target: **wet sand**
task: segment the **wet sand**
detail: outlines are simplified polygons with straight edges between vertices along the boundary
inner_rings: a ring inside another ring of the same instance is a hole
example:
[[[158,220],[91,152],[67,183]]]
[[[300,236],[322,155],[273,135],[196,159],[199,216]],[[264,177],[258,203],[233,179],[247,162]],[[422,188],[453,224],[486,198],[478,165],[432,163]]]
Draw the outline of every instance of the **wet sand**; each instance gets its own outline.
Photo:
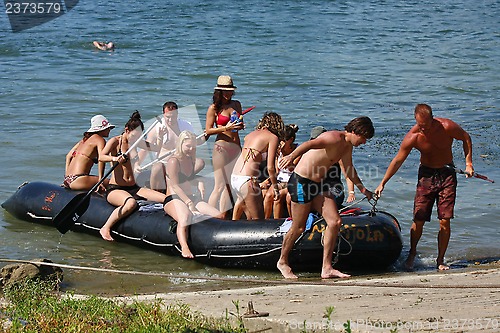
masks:
[[[255,311],[262,313],[267,312],[269,316],[241,319],[250,332],[325,332],[342,332],[349,320],[352,332],[424,332],[500,332],[500,261],[484,265],[478,265],[461,269],[454,269],[443,272],[434,271],[403,273],[397,275],[374,277],[355,277],[340,280],[308,282],[299,280],[295,282],[282,281],[278,284],[259,286],[253,283],[251,288],[242,288],[227,290],[186,292],[123,297],[117,299],[136,300],[162,299],[166,304],[180,302],[190,305],[192,309],[207,315],[218,317],[226,317],[227,313],[237,314],[235,303],[239,304],[241,316],[248,311],[248,302],[252,302]],[[333,311],[328,318],[327,311],[333,307]]]

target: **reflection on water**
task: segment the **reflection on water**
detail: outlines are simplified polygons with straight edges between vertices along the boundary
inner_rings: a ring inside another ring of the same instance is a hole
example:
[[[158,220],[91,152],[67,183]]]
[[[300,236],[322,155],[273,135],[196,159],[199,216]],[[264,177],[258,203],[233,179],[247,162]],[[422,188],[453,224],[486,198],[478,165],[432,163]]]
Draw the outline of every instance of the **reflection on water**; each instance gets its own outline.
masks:
[[[474,147],[474,165],[477,171],[497,181],[494,185],[477,179],[459,178],[457,206],[447,258],[451,263],[497,256],[500,250],[498,239],[498,184],[500,180],[499,109],[499,83],[498,2],[440,1],[435,10],[428,10],[426,2],[402,3],[397,1],[375,2],[339,2],[322,0],[283,7],[280,3],[238,1],[226,6],[225,24],[220,24],[220,3],[215,0],[214,5],[143,1],[135,3],[103,0],[99,5],[114,9],[104,14],[91,2],[79,3],[78,9],[46,25],[15,35],[0,21],[0,56],[2,64],[0,79],[0,116],[3,125],[0,134],[0,202],[6,200],[23,181],[42,180],[56,184],[62,181],[65,155],[89,124],[92,115],[103,114],[118,127],[110,135],[118,135],[133,110],[138,109],[146,120],[161,113],[161,105],[167,100],[174,100],[181,106],[196,105],[197,114],[192,117],[201,132],[218,74],[231,74],[238,88],[236,96],[245,108],[254,104],[257,108],[245,116],[246,129],[240,133],[242,137],[251,131],[265,111],[279,112],[286,122],[298,124],[297,142],[306,141],[313,126],[322,125],[329,129],[340,129],[355,116],[370,115],[376,128],[375,137],[364,146],[354,149],[354,163],[360,169],[364,184],[371,190],[376,187],[405,134],[413,123],[413,108],[416,103],[429,103],[437,116],[450,118],[461,124],[472,136]],[[222,270],[123,244],[106,242],[99,238],[70,232],[61,237],[55,229],[17,220],[3,210],[0,214],[0,257],[22,259],[47,258],[57,263],[124,270],[221,277],[248,277],[266,280],[281,279],[278,272]],[[177,289],[232,287],[231,282],[174,279],[71,270],[65,269],[66,288],[132,293],[142,288],[154,291]],[[401,259],[407,254],[419,153],[413,152],[387,186],[378,206],[396,216],[400,222],[405,246]],[[433,266],[437,248],[436,239],[438,224],[434,213],[432,222],[427,223],[419,247],[422,270]],[[91,42],[96,34],[113,37],[118,46],[114,53],[94,52]],[[457,165],[464,167],[462,147],[459,143],[453,147]],[[300,275],[305,279],[317,279],[318,272]],[[389,272],[402,270],[399,261]],[[202,151],[208,166],[210,153]],[[466,24],[459,18],[468,13]]]

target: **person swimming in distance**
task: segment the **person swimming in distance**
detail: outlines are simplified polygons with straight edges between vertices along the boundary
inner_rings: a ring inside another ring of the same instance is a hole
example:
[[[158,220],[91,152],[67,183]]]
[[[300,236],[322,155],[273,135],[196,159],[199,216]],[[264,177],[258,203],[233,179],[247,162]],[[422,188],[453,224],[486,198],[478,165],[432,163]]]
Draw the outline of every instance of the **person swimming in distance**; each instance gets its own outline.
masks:
[[[115,49],[115,44],[112,42],[105,42],[93,41],[93,44],[97,49],[105,51],[109,50],[111,51]]]

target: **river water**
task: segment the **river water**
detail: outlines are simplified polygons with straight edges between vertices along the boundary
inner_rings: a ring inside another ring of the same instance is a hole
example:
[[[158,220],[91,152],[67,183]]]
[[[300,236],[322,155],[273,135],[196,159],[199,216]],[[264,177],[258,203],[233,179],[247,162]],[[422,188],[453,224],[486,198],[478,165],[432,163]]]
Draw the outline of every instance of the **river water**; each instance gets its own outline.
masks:
[[[133,110],[140,110],[145,120],[161,113],[161,105],[169,99],[190,110],[182,114],[201,132],[217,76],[221,74],[231,74],[238,88],[235,98],[241,101],[244,109],[255,104],[256,108],[245,117],[246,128],[240,135],[248,133],[266,111],[279,112],[287,122],[299,125],[298,142],[306,141],[313,126],[322,125],[330,129],[340,129],[355,116],[369,115],[375,123],[376,135],[367,144],[355,150],[354,161],[366,186],[372,189],[376,187],[405,134],[413,124],[413,109],[416,103],[430,103],[436,116],[452,118],[471,134],[474,146],[474,164],[477,172],[499,180],[500,149],[498,140],[500,73],[500,3],[496,1],[338,1],[291,1],[285,2],[251,1],[196,3],[181,1],[156,2],[148,0],[133,3],[102,0],[93,2],[80,2],[68,13],[47,23],[16,33],[12,33],[6,12],[0,13],[0,116],[2,123],[0,134],[0,201],[7,199],[22,182],[39,180],[60,183],[63,175],[65,154],[87,128],[92,115],[103,114],[118,126],[111,134],[117,135]],[[48,258],[55,262],[81,266],[226,278],[279,279],[279,273],[238,270],[222,270],[125,245],[106,242],[98,238],[70,232],[61,237],[55,229],[19,221],[4,211],[0,214],[0,257],[15,259]],[[500,255],[498,186],[478,179],[459,178],[458,196],[447,260],[459,267],[464,263],[496,258]],[[109,290],[117,292],[162,291],[168,288],[204,288],[211,283],[226,286],[225,282],[141,277],[68,270],[65,277],[66,287],[94,291]],[[407,253],[419,153],[414,151],[388,185],[377,207],[395,214],[401,224],[405,245],[401,259],[388,273],[401,271],[401,261]],[[435,214],[427,225],[419,246],[420,260],[416,268],[428,269],[434,265],[438,225]],[[95,51],[91,40],[112,40],[118,45],[114,52]],[[455,163],[465,169],[462,146],[457,142],[454,146]],[[207,149],[202,154],[210,165]]]

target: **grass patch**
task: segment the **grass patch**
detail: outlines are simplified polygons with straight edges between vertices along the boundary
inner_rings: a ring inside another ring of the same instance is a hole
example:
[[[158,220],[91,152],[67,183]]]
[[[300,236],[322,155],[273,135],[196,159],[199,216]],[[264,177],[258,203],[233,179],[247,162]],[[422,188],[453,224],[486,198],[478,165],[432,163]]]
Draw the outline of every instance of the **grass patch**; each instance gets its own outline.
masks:
[[[78,299],[72,296],[64,297],[57,293],[53,292],[53,285],[38,281],[28,281],[4,289],[4,294],[8,303],[0,308],[0,315],[3,325],[3,332],[35,332],[39,333],[52,332],[212,332],[247,332],[241,322],[235,324],[227,318],[218,319],[205,316],[198,312],[192,311],[188,305],[179,303],[171,305],[164,305],[161,300],[150,302],[135,302],[128,304],[94,296],[83,299]]]

